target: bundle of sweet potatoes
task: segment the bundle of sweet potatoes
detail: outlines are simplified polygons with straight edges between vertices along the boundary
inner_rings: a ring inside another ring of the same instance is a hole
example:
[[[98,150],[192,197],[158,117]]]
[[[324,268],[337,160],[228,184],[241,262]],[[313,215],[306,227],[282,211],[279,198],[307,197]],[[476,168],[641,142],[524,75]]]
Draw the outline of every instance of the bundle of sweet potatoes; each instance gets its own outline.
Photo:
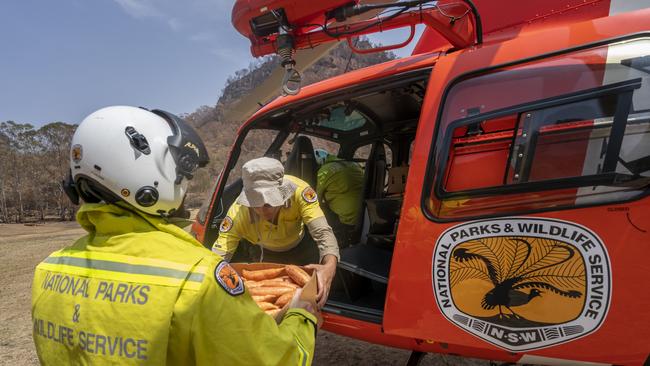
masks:
[[[273,317],[277,315],[285,305],[289,303],[293,297],[296,290],[303,287],[310,280],[311,276],[300,267],[293,265],[287,265],[283,267],[255,270],[242,269],[242,275],[245,285],[252,297],[261,309]]]

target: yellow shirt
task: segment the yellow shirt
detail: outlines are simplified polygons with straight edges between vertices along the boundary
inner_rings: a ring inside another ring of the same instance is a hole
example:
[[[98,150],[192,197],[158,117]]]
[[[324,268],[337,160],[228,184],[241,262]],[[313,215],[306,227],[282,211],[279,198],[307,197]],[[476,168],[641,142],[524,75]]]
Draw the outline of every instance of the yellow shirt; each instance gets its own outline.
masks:
[[[356,225],[358,221],[362,202],[364,174],[363,170],[357,163],[349,161],[344,161],[334,156],[330,155],[317,173],[317,194],[330,210],[334,212],[338,217],[340,222],[347,225]]]
[[[71,246],[53,253],[36,267],[32,289],[32,310],[33,336],[39,361],[44,365],[272,365],[303,365],[311,363],[315,338],[315,318],[301,309],[291,309],[280,324],[259,309],[243,286],[242,281],[223,259],[207,250],[188,233],[160,218],[105,204],[86,204],[81,207],[76,219],[90,233]]]
[[[296,177],[285,175],[285,177],[297,185],[297,189],[280,210],[276,225],[257,216],[252,209],[235,203],[231,206],[220,227],[219,237],[211,250],[227,259],[231,258],[238,246],[240,240],[244,239],[253,244],[261,245],[266,249],[281,252],[291,249],[297,245],[304,236],[305,225],[320,217],[324,217],[315,192],[307,183]]]

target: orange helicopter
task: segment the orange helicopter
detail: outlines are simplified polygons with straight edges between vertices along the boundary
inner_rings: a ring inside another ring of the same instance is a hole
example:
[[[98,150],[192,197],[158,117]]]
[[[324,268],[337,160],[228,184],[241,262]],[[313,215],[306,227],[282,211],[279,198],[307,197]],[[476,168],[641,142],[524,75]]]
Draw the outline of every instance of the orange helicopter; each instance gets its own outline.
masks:
[[[359,162],[364,168],[364,189],[360,219],[349,246],[342,248],[337,277],[323,314],[325,330],[370,342],[412,350],[408,365],[416,365],[424,353],[433,352],[514,363],[560,365],[650,365],[650,262],[643,261],[650,242],[650,66],[650,11],[639,1],[605,0],[494,1],[483,0],[375,2],[323,0],[316,3],[293,0],[236,0],[232,15],[233,26],[251,41],[252,56],[278,54],[282,66],[227,117],[245,120],[214,188],[192,230],[208,248],[215,240],[226,211],[242,189],[238,173],[243,148],[250,141],[267,141],[265,155],[285,160],[286,171],[314,185],[316,168],[313,146],[326,146],[342,159]],[[357,53],[403,47],[414,38],[418,23],[426,26],[411,56],[357,70],[301,89],[300,73],[339,41],[347,41]],[[354,37],[400,28],[411,29],[404,43],[371,50],[355,50]],[[257,103],[267,100],[280,86],[285,94],[257,110]]]

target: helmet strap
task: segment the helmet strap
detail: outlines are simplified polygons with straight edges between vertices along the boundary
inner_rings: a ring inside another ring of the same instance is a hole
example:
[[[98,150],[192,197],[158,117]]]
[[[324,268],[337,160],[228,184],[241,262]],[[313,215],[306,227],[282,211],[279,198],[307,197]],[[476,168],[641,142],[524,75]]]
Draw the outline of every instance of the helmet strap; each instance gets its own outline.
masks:
[[[79,205],[79,201],[80,197],[78,192],[76,188],[76,185],[73,179],[71,170],[69,170],[69,173],[65,180],[62,181],[62,188],[66,195],[74,205]]]

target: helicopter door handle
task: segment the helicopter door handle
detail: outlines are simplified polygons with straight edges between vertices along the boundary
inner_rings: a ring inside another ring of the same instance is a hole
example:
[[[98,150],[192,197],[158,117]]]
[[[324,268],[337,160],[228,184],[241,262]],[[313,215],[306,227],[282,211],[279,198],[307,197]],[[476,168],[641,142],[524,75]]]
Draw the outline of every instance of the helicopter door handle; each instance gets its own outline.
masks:
[[[362,49],[356,48],[352,41],[351,37],[347,38],[348,44],[352,51],[358,54],[366,54],[380,52],[388,51],[405,47],[413,40],[415,33],[415,25],[411,24],[410,27],[410,34],[407,40],[401,43],[397,44],[380,47],[376,47],[368,49]]]

